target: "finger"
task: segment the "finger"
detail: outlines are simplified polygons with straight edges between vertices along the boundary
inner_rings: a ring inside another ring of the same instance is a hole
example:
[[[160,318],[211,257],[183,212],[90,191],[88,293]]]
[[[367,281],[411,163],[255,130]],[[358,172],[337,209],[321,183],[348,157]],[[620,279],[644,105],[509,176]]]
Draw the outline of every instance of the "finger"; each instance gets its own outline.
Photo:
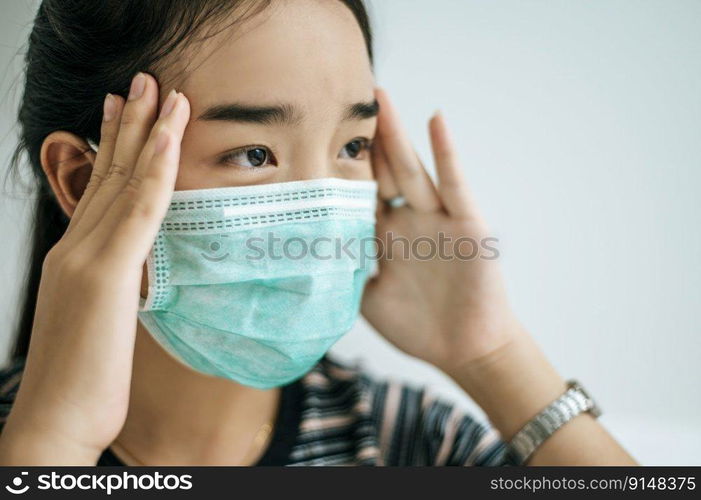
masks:
[[[148,138],[156,118],[159,91],[157,82],[153,76],[143,73],[138,73],[133,80],[129,95],[121,116],[118,134],[112,157],[105,177],[93,196],[90,208],[83,216],[85,226],[94,229],[121,190],[131,177],[135,165]]]
[[[88,208],[92,198],[107,174],[113,155],[125,100],[120,96],[107,93],[103,105],[103,118],[101,126],[100,141],[99,147],[89,181],[75,209],[66,232],[67,234],[78,226],[83,214]]]
[[[167,94],[162,107],[158,119],[150,132],[149,137],[137,161],[129,183],[133,186],[138,186],[149,171],[154,154],[154,150],[157,146],[158,136],[163,132],[169,136],[173,133],[182,138],[189,119],[189,100],[182,94],[173,89]]]
[[[376,88],[376,97],[380,105],[380,110],[378,116],[378,133],[381,137],[387,159],[398,188],[407,201],[414,209],[428,212],[437,210],[441,208],[440,200],[432,181],[425,170],[399,120],[398,114],[385,91],[380,88]]]
[[[444,207],[449,214],[456,217],[468,217],[472,215],[477,215],[476,205],[472,198],[457,157],[457,153],[442,113],[437,112],[429,122],[429,132],[438,181],[438,192]]]
[[[146,259],[170,203],[175,185],[179,163],[182,138],[190,116],[190,108],[188,100],[181,94],[174,94],[173,110],[166,116],[162,117],[154,127],[135,170],[135,174],[120,194],[105,221],[102,230],[109,241],[106,246],[117,255],[130,255],[137,259],[133,262],[140,265]]]
[[[375,176],[378,186],[378,195],[381,200],[389,200],[400,195],[398,188],[392,174],[382,143],[381,137],[377,135],[373,142],[372,151],[372,163]]]
[[[377,192],[378,201],[376,209],[376,217],[378,221],[383,213],[391,208],[386,202],[401,195],[395,181],[385,154],[380,136],[376,135],[373,144],[372,152],[374,173],[378,186],[378,194]]]

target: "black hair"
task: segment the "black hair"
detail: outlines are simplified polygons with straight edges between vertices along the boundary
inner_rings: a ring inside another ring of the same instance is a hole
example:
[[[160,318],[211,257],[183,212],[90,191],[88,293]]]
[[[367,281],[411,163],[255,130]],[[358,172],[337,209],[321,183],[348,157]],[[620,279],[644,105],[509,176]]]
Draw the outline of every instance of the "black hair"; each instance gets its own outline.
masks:
[[[41,166],[40,153],[44,139],[53,131],[64,130],[99,144],[103,101],[108,92],[126,97],[133,75],[141,70],[156,75],[166,68],[173,73],[173,65],[179,61],[177,54],[197,40],[204,40],[265,10],[275,0],[43,0],[35,17],[24,57],[25,86],[18,113],[20,135],[18,144],[11,158],[11,168],[18,172],[24,154],[28,159],[36,198],[34,208],[30,261],[16,334],[11,354],[12,358],[27,357],[43,262],[48,252],[59,240],[67,228],[68,220],[56,200]],[[368,14],[363,0],[339,0],[352,11],[363,33],[371,63],[373,59],[373,38]],[[235,21],[223,25],[236,12]]]

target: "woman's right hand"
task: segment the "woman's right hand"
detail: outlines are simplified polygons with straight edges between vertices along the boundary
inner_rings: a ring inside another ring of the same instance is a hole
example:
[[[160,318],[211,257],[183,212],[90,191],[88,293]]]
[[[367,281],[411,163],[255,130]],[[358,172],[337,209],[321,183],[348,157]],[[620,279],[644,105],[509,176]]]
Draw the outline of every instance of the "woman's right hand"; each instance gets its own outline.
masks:
[[[89,183],[76,206],[66,233],[44,260],[30,345],[19,391],[0,438],[0,465],[80,464],[94,465],[102,452],[119,434],[127,415],[136,327],[143,267],[168,206],[174,189],[180,156],[180,143],[190,115],[189,103],[184,95],[171,91],[158,116],[159,90],[157,81],[147,73],[135,76],[127,101],[118,96],[107,96],[105,103],[100,144]]]

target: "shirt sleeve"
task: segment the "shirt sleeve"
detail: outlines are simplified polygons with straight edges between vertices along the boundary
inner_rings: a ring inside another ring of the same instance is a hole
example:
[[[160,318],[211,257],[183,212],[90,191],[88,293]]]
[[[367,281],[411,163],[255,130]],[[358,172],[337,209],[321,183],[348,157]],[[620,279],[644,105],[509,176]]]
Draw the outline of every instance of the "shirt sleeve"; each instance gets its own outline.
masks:
[[[452,405],[439,402],[428,411],[435,411],[442,416],[436,424],[436,431],[434,435],[437,443],[436,452],[433,457],[434,465],[465,466],[505,466],[518,465],[499,433],[496,429],[487,423],[483,423]],[[445,406],[440,410],[433,409],[440,406]]]
[[[422,465],[431,466],[507,466],[520,465],[502,439],[498,431],[487,422],[483,422],[456,405],[441,399],[423,387],[416,388],[400,383],[389,381],[380,391],[384,397],[380,428],[381,432],[380,441],[385,463],[389,465],[412,466]]]

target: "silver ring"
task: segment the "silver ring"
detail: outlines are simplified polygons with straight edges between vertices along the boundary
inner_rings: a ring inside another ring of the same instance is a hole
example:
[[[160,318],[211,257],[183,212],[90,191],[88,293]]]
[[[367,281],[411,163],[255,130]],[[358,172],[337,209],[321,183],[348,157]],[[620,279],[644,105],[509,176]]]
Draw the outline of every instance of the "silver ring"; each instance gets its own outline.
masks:
[[[406,205],[406,200],[403,196],[399,195],[385,201],[392,208],[398,208],[403,206]]]

